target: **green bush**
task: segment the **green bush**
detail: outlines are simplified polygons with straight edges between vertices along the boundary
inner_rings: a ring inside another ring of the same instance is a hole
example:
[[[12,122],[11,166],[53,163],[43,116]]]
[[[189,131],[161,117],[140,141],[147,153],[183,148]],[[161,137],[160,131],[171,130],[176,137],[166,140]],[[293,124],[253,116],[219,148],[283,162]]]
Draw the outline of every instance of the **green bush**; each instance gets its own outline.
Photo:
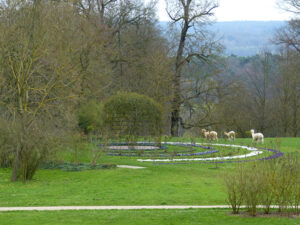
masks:
[[[120,93],[113,96],[106,101],[103,106],[103,111],[104,125],[108,133],[115,137],[136,136],[134,137],[145,136],[160,136],[162,129],[162,107],[152,99],[146,96],[135,93]]]
[[[79,126],[86,134],[101,128],[102,124],[103,124],[102,111],[102,104],[93,100],[91,101],[90,101],[81,107],[78,114],[78,124]]]

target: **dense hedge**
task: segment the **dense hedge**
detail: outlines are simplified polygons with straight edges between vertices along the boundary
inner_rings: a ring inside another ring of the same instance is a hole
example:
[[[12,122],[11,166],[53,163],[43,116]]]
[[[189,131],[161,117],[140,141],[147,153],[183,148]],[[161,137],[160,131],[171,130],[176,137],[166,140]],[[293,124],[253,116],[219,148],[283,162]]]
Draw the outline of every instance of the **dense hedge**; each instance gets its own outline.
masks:
[[[104,102],[103,109],[103,113],[104,125],[109,134],[120,137],[128,136],[160,136],[162,128],[162,107],[156,102],[152,99],[146,96],[135,93],[120,93],[113,96]]]
[[[100,129],[101,129],[103,121],[102,114],[102,107],[101,103],[94,101],[89,101],[80,108],[78,114],[78,124],[81,129],[86,133]]]

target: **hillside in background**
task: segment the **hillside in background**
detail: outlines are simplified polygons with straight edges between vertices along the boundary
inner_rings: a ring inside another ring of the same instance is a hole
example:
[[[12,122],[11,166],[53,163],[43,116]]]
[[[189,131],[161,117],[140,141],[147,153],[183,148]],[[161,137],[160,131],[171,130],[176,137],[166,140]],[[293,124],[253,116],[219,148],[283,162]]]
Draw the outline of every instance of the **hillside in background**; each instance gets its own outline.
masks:
[[[226,55],[234,54],[240,56],[249,56],[254,55],[259,52],[262,48],[267,47],[268,49],[273,51],[276,50],[276,46],[272,45],[270,42],[274,34],[274,31],[284,25],[284,21],[266,21],[268,22],[260,21],[246,21],[242,22],[218,22],[213,25],[213,30],[223,37],[222,40],[223,43],[226,48]]]
[[[270,42],[276,30],[277,29],[284,25],[285,22],[281,21],[234,21],[232,22],[218,22],[212,25],[211,29],[216,32],[221,41],[225,47],[225,54],[229,55],[233,54],[239,56],[251,56],[257,54],[262,48],[266,48],[272,51],[276,51],[276,46],[272,45]],[[161,21],[162,27],[166,27],[167,23]]]

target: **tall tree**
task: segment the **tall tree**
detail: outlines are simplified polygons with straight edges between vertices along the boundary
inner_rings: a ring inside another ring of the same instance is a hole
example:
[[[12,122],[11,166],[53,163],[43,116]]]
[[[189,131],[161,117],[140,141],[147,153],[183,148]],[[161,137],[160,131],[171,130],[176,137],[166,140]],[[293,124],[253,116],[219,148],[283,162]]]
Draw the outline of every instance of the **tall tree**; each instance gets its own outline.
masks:
[[[274,75],[274,68],[272,72],[272,70],[275,66],[274,62],[272,62],[272,54],[265,50],[256,58],[254,62],[249,65],[246,69],[249,81],[249,91],[252,95],[253,103],[253,107],[252,112],[255,119],[257,121],[256,126],[261,132],[264,132],[268,125],[268,119],[267,115],[269,106],[268,101],[270,90],[269,92],[270,86],[270,80],[272,75]]]
[[[70,37],[74,37],[77,31],[74,27],[73,9],[67,4],[57,5],[61,3],[38,1],[7,1],[6,5],[1,5],[0,36],[0,74],[1,118],[6,120],[15,133],[15,140],[10,143],[13,149],[13,155],[14,159],[11,180],[15,181],[21,178],[25,181],[31,179],[45,153],[46,148],[48,148],[48,130],[56,134],[60,129],[60,136],[65,125],[62,121],[72,107],[70,103],[76,100],[77,85],[80,78],[79,69],[79,62],[76,58],[78,52],[75,44],[70,41]]]
[[[196,46],[193,48],[187,48],[188,44],[198,39],[200,43],[208,38],[205,34],[205,32],[198,32],[210,19],[214,15],[213,10],[219,6],[214,0],[166,0],[167,7],[166,10],[170,18],[175,24],[180,23],[180,36],[177,45],[177,49],[175,57],[175,70],[172,83],[173,93],[171,120],[171,136],[178,136],[180,120],[180,106],[182,105],[181,84],[182,72],[185,64],[189,63],[192,58],[196,57],[202,60],[207,58],[212,52],[211,43],[205,42],[205,44],[201,46]]]
[[[292,112],[291,115],[292,120],[291,125],[292,133],[296,138],[298,131],[299,124],[298,126],[299,96],[299,80],[299,71],[300,37],[300,0],[279,0],[279,6],[286,11],[292,13],[295,17],[289,21],[287,25],[278,30],[275,36],[275,43],[282,46],[285,50],[285,54],[283,54],[283,62],[281,68],[285,68],[282,71],[282,76],[285,82],[283,82],[291,85],[287,85],[288,89],[284,91],[289,97],[286,105],[289,105]],[[289,125],[285,124],[285,134],[287,129],[286,129]]]
[[[294,49],[288,48],[284,48],[281,54],[280,67],[280,75],[276,87],[279,97],[279,105],[277,110],[279,115],[279,119],[282,123],[283,133],[286,135],[292,134],[295,138],[297,136],[299,129],[299,110],[300,106],[299,102],[300,94],[299,90],[300,84],[300,72],[299,55]]]

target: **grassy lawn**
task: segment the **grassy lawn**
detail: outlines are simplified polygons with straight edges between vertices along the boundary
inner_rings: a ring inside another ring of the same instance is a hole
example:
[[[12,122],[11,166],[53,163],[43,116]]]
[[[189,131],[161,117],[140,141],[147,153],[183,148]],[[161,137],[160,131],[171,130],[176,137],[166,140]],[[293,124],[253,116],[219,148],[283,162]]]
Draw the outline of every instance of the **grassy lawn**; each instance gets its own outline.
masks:
[[[0,175],[0,206],[7,206],[54,205],[132,205],[195,204],[223,204],[225,197],[222,185],[222,171],[235,168],[232,164],[225,167],[227,168],[214,169],[214,165],[176,165],[156,166],[149,164],[146,169],[136,170],[126,169],[94,170],[75,172],[66,172],[59,170],[40,170],[36,175],[34,180],[25,184],[19,183],[9,183],[10,171],[2,169]]]
[[[74,225],[79,224],[94,224],[135,225],[145,224],[150,225],[157,225],[161,224],[166,225],[174,225],[178,224],[183,225],[197,224],[204,225],[222,225],[226,224],[230,225],[251,224],[277,225],[298,224],[300,223],[300,218],[294,218],[278,217],[270,218],[248,217],[244,217],[228,214],[228,210],[214,209],[205,210],[193,209],[187,209],[185,210],[136,210],[122,211],[124,210],[114,211],[110,210],[104,211],[69,211],[35,212],[8,212],[0,213],[0,224],[6,225],[9,224],[19,225],[40,224],[70,224]]]
[[[37,172],[33,180],[24,184],[20,182],[14,183],[9,183],[11,169],[0,169],[0,206],[19,206],[72,205],[172,205],[194,204],[201,205],[226,204],[226,196],[223,183],[223,177],[224,173],[232,171],[236,169],[236,164],[225,164],[219,165],[216,169],[214,164],[201,164],[197,163],[180,165],[155,165],[151,163],[141,162],[137,162],[135,157],[126,157],[110,156],[102,155],[100,162],[145,166],[148,169],[135,170],[119,168],[106,170],[89,170],[77,172],[67,172],[59,170],[46,170],[42,169]],[[292,138],[281,138],[281,151],[286,152],[299,152],[300,146],[300,139]],[[89,162],[89,153],[88,148],[79,151],[77,158],[84,162]],[[246,145],[251,139],[238,139],[236,143],[242,143]],[[267,139],[266,141],[269,145],[276,139]]]

